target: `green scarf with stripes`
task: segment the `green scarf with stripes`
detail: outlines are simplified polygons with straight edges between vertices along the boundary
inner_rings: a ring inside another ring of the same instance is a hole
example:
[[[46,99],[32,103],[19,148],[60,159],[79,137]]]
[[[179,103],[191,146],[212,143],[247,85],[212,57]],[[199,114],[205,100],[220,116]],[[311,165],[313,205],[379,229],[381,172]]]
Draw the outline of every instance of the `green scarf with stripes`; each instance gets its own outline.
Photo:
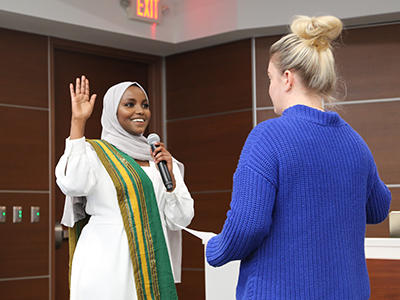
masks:
[[[119,205],[129,245],[131,260],[133,268],[138,300],[171,300],[178,299],[175,286],[169,257],[152,183],[145,172],[132,158],[104,140],[86,140],[92,145],[115,185]],[[88,220],[81,220],[70,231],[70,265],[72,262],[72,257],[80,231]]]

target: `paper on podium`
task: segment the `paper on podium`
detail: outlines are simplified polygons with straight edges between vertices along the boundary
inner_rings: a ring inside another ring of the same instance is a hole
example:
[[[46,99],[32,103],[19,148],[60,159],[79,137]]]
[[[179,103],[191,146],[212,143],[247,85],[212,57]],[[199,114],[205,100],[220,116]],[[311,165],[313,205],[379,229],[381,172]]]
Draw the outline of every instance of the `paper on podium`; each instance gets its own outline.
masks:
[[[227,264],[223,266],[215,268],[209,265],[207,262],[205,254],[206,252],[206,244],[216,233],[199,231],[183,227],[176,224],[177,226],[202,240],[204,247],[205,274],[206,294],[206,300],[236,300],[236,287],[238,279],[239,269],[240,265],[240,261],[234,261]]]

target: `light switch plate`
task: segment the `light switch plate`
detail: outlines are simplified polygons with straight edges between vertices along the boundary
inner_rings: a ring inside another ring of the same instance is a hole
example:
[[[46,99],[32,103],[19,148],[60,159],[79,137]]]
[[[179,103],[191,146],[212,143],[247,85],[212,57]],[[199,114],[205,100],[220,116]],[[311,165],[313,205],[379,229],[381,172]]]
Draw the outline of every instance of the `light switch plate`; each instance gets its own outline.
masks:
[[[38,223],[40,220],[40,207],[32,206],[31,209],[31,223]]]
[[[13,223],[17,223],[22,222],[22,207],[20,206],[13,206]]]
[[[389,214],[389,223],[390,237],[400,238],[400,211],[391,211]]]
[[[0,223],[5,223],[6,221],[6,206],[0,206]]]

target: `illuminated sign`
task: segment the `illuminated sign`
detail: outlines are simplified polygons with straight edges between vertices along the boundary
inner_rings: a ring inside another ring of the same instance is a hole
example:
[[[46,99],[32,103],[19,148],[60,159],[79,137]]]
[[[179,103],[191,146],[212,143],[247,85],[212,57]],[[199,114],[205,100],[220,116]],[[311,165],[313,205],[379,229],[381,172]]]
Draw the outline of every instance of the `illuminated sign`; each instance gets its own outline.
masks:
[[[159,0],[131,0],[129,10],[129,18],[132,19],[139,20],[152,23],[157,23],[157,24],[161,23],[161,5]]]

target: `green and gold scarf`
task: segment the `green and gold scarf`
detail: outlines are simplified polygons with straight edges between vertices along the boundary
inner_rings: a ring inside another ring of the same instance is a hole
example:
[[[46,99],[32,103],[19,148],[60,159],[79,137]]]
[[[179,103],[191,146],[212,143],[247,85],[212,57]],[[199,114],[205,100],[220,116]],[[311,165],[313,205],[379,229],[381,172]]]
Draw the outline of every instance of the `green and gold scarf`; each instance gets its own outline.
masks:
[[[119,205],[125,229],[127,234],[138,300],[169,300],[178,299],[174,282],[170,261],[162,227],[157,204],[152,183],[145,172],[132,158],[104,140],[86,140],[92,145],[115,185]],[[70,231],[70,264],[81,229],[87,221],[83,220],[76,223]]]

